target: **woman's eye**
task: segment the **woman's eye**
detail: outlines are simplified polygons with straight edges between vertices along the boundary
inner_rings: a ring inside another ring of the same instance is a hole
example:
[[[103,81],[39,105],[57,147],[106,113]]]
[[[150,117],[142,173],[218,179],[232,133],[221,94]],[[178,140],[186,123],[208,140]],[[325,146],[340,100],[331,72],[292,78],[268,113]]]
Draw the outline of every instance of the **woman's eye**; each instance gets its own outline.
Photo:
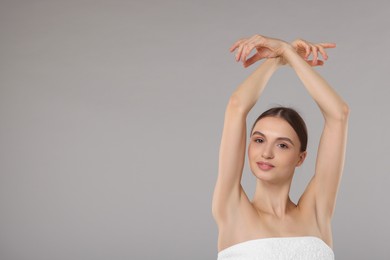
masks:
[[[285,144],[279,144],[279,147],[283,149],[287,149],[289,147]]]
[[[255,142],[258,143],[262,143],[263,141],[263,139],[255,139]]]

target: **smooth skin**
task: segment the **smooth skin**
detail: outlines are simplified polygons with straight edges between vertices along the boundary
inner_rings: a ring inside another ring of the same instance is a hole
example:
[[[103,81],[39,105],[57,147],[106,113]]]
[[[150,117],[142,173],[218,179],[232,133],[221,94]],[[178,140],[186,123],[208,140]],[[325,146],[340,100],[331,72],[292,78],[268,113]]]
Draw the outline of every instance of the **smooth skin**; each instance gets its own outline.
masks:
[[[255,35],[249,38],[240,39],[231,46],[230,51],[235,53],[235,60],[247,67],[260,60],[266,59],[253,73],[238,86],[231,96],[226,108],[221,142],[220,146],[218,176],[214,191],[212,205],[212,213],[219,229],[218,252],[232,245],[254,239],[274,237],[315,236],[320,238],[332,248],[333,244],[331,222],[335,207],[336,197],[344,165],[349,113],[349,107],[332,88],[312,67],[323,65],[328,58],[326,49],[335,47],[334,43],[322,43],[314,44],[299,38],[290,44],[284,41],[260,35]],[[289,193],[295,168],[300,166],[306,158],[306,151],[300,151],[300,143],[297,135],[290,125],[280,118],[269,117],[259,120],[251,133],[248,149],[248,158],[252,173],[256,176],[256,189],[252,202],[247,196],[241,184],[242,173],[245,160],[246,140],[246,118],[249,112],[256,103],[272,74],[282,65],[289,65],[296,73],[310,95],[318,105],[324,117],[324,125],[318,149],[314,175],[296,205],[290,200]],[[275,167],[259,166],[258,162],[270,164]],[[256,50],[254,56],[247,58],[252,50]],[[311,54],[313,59],[308,59]]]

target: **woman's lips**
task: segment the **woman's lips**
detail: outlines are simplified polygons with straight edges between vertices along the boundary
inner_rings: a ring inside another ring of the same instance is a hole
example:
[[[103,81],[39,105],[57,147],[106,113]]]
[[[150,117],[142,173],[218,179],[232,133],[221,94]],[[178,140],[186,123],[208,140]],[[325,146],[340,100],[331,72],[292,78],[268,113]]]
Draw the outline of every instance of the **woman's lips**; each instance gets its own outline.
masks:
[[[262,170],[265,171],[272,170],[270,169],[274,168],[274,165],[271,164],[266,162],[257,162],[258,167]]]

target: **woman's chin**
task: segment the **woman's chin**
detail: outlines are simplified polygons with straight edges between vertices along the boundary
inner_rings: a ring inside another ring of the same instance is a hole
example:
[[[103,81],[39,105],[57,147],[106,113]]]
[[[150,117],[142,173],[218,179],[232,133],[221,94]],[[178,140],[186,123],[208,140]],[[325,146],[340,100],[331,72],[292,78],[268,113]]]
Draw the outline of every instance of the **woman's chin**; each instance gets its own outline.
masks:
[[[252,172],[254,176],[258,179],[259,179],[263,181],[270,181],[274,179],[274,175],[272,174],[269,173],[271,172],[267,172],[261,171],[260,170],[258,171]]]

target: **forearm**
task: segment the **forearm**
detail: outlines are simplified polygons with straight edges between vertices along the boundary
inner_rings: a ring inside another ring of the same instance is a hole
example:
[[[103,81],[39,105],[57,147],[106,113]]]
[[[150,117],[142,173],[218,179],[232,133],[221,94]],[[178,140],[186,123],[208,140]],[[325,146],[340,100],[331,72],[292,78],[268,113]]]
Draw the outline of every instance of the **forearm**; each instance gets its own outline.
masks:
[[[319,107],[324,116],[325,120],[330,120],[334,119],[338,120],[346,118],[348,113],[348,106],[343,100],[332,88],[320,74],[316,71],[304,60],[300,57],[292,47],[288,47],[285,51],[283,56],[289,64],[294,70],[311,96],[315,101]]]
[[[232,95],[235,99],[237,105],[243,112],[247,114],[252,108],[256,103],[258,99],[272,75],[277,69],[280,66],[278,58],[272,58],[266,60],[247,78],[239,85]]]

